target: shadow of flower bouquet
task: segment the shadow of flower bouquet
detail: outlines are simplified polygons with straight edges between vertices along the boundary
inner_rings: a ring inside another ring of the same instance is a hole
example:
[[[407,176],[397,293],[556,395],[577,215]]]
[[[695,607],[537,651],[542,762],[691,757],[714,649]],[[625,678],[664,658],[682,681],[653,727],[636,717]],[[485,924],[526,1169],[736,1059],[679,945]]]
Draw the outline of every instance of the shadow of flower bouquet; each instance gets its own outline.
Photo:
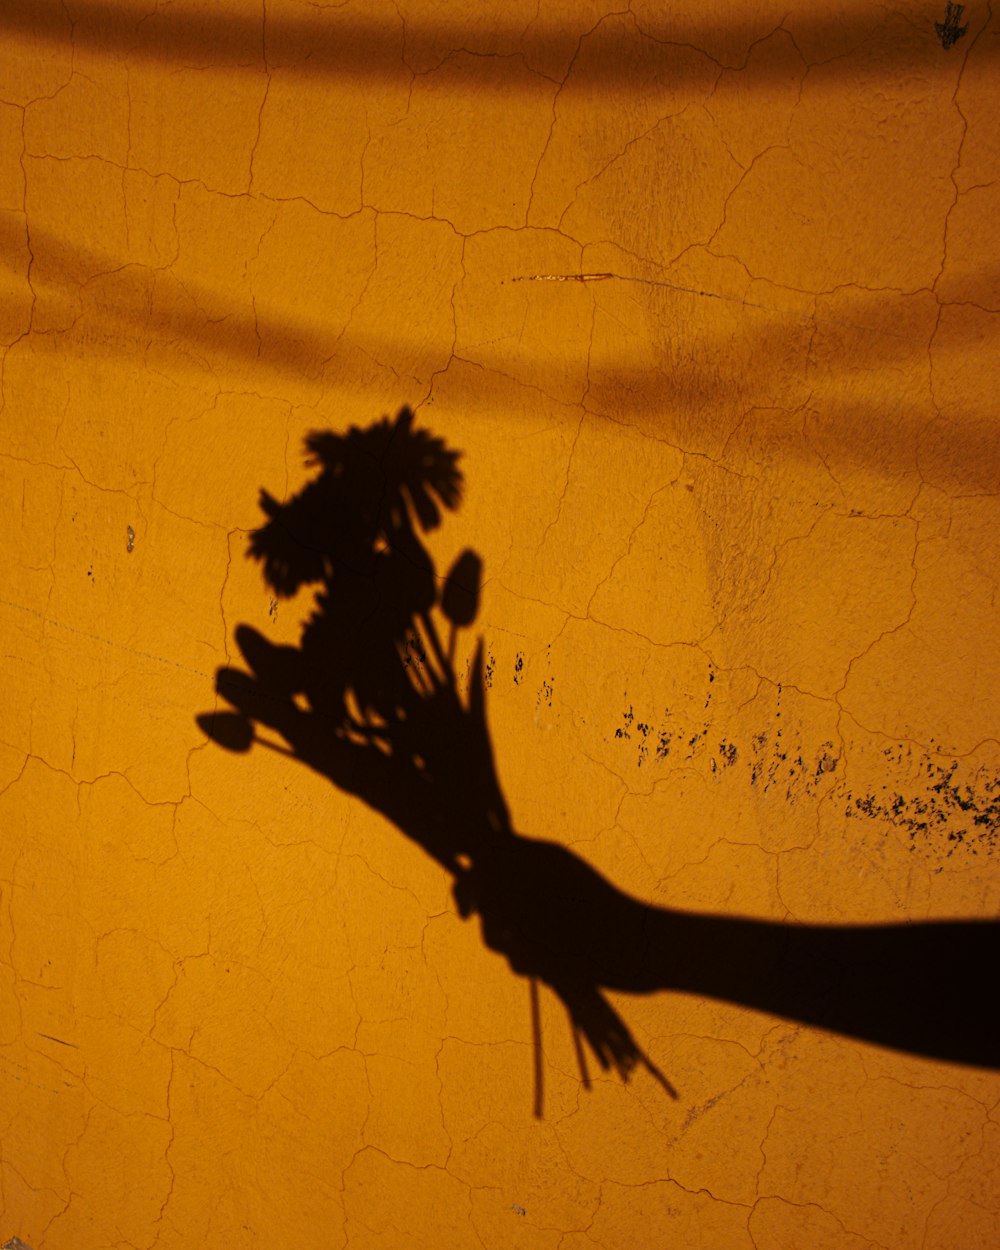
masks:
[[[298,647],[276,646],[247,624],[235,631],[246,669],[220,668],[215,684],[230,708],[201,715],[198,723],[214,741],[233,751],[247,751],[256,742],[300,760],[384,816],[438,862],[452,878],[455,906],[462,918],[479,917],[483,942],[529,982],[535,1045],[536,1115],[543,1101],[538,983],[549,985],[568,1012],[581,1078],[589,1085],[584,1042],[601,1067],[627,1079],[640,1066],[676,1097],[670,1083],[643,1052],[605,991],[640,994],[669,989],[734,1003],[923,1055],[1000,1068],[1000,1053],[987,990],[989,971],[1000,962],[1000,925],[991,919],[826,926],[681,911],[649,904],[623,892],[565,846],[516,832],[499,783],[486,713],[482,641],[476,645],[464,691],[455,675],[456,637],[477,618],[483,569],[477,553],[466,549],[441,579],[423,540],[462,499],[459,454],[416,424],[405,407],[396,418],[342,433],[312,433],[305,443],[314,478],[283,504],[262,492],[263,523],[249,546],[274,594],[287,597],[314,586],[314,602]]]
[[[259,502],[267,520],[252,536],[249,555],[261,563],[266,583],[282,598],[316,586],[314,605],[297,647],[274,645],[255,629],[241,624],[235,635],[247,669],[219,669],[216,689],[232,708],[199,716],[199,724],[214,741],[233,751],[247,751],[255,741],[294,756],[379,812],[426,851],[452,876],[455,905],[463,919],[479,915],[484,943],[507,959],[513,971],[529,979],[536,1054],[536,1112],[541,1110],[540,1032],[537,981],[547,983],[567,1007],[584,1082],[589,1082],[581,1036],[603,1069],[615,1068],[626,1080],[637,1064],[646,1067],[669,1090],[669,1083],[641,1051],[626,1024],[600,991],[599,969],[606,953],[642,924],[641,905],[617,890],[565,848],[515,833],[497,775],[486,714],[482,640],[476,646],[465,693],[455,675],[456,637],[477,618],[483,570],[477,553],[465,549],[441,580],[423,540],[462,499],[459,454],[416,424],[406,407],[395,418],[341,434],[315,432],[306,439],[307,465],[317,473],[296,495],[281,504],[264,491]],[[614,941],[598,932],[608,922],[618,926]],[[259,727],[278,733],[284,745],[262,738]]]

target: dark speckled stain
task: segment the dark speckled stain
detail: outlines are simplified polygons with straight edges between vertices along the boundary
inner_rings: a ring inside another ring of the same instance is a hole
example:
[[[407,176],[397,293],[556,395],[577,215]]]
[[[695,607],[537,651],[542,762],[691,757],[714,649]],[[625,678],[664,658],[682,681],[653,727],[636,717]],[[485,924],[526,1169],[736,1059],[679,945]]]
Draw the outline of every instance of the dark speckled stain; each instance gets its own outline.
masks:
[[[623,723],[615,731],[615,739],[631,740],[634,733],[637,744],[637,763],[640,768],[649,756],[650,740],[657,742],[655,755],[655,759],[664,759],[669,752],[669,734],[664,730],[656,731],[652,723],[645,721],[636,721],[633,706],[629,705],[628,711],[623,714]]]
[[[846,817],[877,820],[908,835],[911,850],[937,848],[949,859],[959,850],[973,855],[992,854],[1000,847],[1000,774],[981,766],[971,771],[963,770],[958,760],[943,761],[926,753],[915,754],[911,746],[885,748],[882,754],[891,766],[916,765],[916,775],[905,788],[905,794],[884,784],[879,793],[867,792],[859,795],[848,789],[844,794]]]
[[[540,709],[543,704],[549,708],[552,707],[555,677],[550,673],[549,677],[543,679],[536,703],[536,709]],[[551,647],[546,650],[546,668],[551,669]]]
[[[718,752],[719,762],[714,757],[711,761],[712,772],[716,771],[720,766],[729,768],[735,765],[739,757],[736,745],[724,739],[718,744]]]
[[[968,24],[962,26],[960,22],[964,9],[964,5],[947,1],[944,22],[934,22],[935,30],[942,47],[947,51],[961,38],[967,33]]]
[[[427,660],[426,652],[420,639],[411,634],[406,640],[403,661],[404,667],[421,670],[425,667]]]
[[[629,705],[628,709],[623,715],[623,723],[615,732],[615,738],[629,740],[631,737],[631,730],[634,719],[634,713],[632,705]]]
[[[743,778],[759,795],[773,794],[792,806],[820,795],[842,805],[845,819],[871,821],[885,832],[902,832],[909,840],[911,849],[938,861],[960,854],[989,855],[1000,849],[1000,770],[983,765],[973,767],[941,754],[932,739],[928,750],[901,743],[879,750],[879,773],[886,779],[875,791],[850,785],[843,771],[843,750],[832,741],[804,743],[801,727],[782,713],[782,686],[777,686],[774,709],[767,725],[743,742],[712,734],[712,705],[716,672],[709,669],[702,725],[684,724],[666,707],[658,719],[639,719],[625,692],[620,723],[612,737],[634,755],[635,765],[701,766],[718,781]],[[863,760],[871,758],[871,744],[846,744],[847,752],[861,767],[852,766],[851,772],[867,771]],[[553,707],[554,677],[543,681],[536,704]],[[520,686],[525,665],[523,652],[516,652],[513,681]],[[491,686],[496,661],[491,652],[484,676],[486,685]]]
[[[782,715],[782,691],[779,685],[771,723],[742,744],[727,737],[713,738],[710,718],[699,727],[677,723],[666,708],[659,728],[637,718],[631,703],[613,737],[633,744],[639,768],[648,761],[650,740],[655,746],[654,763],[686,766],[700,762],[713,777],[742,776],[761,795],[776,791],[790,806],[812,798],[820,792],[843,804],[844,817],[870,821],[908,836],[911,848],[938,860],[963,852],[975,855],[990,854],[1000,848],[1000,772],[984,767],[963,769],[961,762],[899,744],[881,751],[880,771],[887,779],[876,792],[851,787],[843,774],[841,753],[832,740],[806,746],[800,729]],[[852,749],[856,759],[871,750],[861,745]],[[705,705],[707,711],[713,694],[710,685]]]

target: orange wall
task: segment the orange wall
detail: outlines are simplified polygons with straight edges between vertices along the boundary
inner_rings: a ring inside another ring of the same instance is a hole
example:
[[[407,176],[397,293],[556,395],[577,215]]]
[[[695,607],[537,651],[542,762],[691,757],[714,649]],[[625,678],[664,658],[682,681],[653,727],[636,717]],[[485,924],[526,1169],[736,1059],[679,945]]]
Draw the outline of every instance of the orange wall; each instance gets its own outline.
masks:
[[[626,1082],[594,1063],[584,1091],[563,1006],[540,991],[545,1115],[535,1118],[530,988],[456,911],[449,876],[384,818],[296,761],[259,747],[239,757],[210,742],[194,718],[214,706],[214,670],[240,660],[233,631],[246,622],[274,641],[297,644],[310,596],[278,601],[246,556],[261,487],[284,499],[307,481],[301,438],[415,407],[419,422],[463,452],[464,501],[430,541],[439,571],[467,546],[485,561],[483,604],[458,666],[484,637],[492,745],[516,829],[566,845],[623,890],[661,907],[816,924],[995,916],[1000,906],[1000,671],[996,629],[1000,470],[997,448],[1000,29],[985,5],[967,5],[968,32],[946,51],[933,31],[940,5],[651,3],[419,2],[319,4],[288,0],[6,0],[0,10],[1,411],[0,416],[0,1240],[16,1234],[37,1250],[348,1247],[352,1250],[613,1250],[635,1246],[746,1250],[985,1250],[999,1243],[997,1075],[889,1050],[693,993],[609,996],[678,1099],[640,1069]]]

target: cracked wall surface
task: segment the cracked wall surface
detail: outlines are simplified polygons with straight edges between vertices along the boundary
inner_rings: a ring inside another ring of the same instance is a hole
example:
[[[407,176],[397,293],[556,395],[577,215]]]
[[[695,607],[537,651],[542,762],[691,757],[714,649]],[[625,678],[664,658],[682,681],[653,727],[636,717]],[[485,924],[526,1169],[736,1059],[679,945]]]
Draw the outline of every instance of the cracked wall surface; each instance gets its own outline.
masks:
[[[817,925],[997,916],[1000,905],[1000,659],[998,655],[1000,307],[1000,25],[989,4],[967,4],[962,35],[943,47],[944,4],[533,3],[442,0],[6,0],[0,10],[0,672],[0,1239],[16,1234],[37,1250],[179,1250],[184,1246],[612,1250],[637,1244],[735,1250],[988,1250],[1000,1237],[1000,1084],[995,1073],[890,1050],[692,992],[611,996],[678,1099],[639,1068],[628,1081],[592,1066],[585,1090],[563,1006],[544,985],[539,994],[545,1115],[533,1115],[533,1021],[528,986],[457,912],[447,873],[377,813],[277,751],[222,752],[194,721],[213,701],[215,668],[238,661],[237,624],[295,645],[310,599],[276,600],[247,557],[262,487],[285,499],[308,479],[300,448],[308,430],[366,425],[405,406],[462,454],[465,498],[431,543],[439,569],[472,546],[485,565],[480,618],[492,748],[516,829],[570,848],[622,890],[661,907]]]

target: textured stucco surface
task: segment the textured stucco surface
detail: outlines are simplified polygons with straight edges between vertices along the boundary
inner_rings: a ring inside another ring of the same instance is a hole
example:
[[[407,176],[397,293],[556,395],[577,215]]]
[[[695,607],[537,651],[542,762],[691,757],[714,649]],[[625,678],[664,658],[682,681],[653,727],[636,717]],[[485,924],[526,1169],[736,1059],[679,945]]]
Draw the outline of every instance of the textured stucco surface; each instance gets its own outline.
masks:
[[[675,1101],[641,1068],[629,1082],[595,1068],[584,1091],[563,1007],[541,988],[545,1117],[534,1117],[530,990],[456,912],[447,875],[381,816],[275,751],[224,752],[198,728],[241,622],[295,645],[310,601],[274,599],[247,553],[261,487],[282,499],[307,480],[300,447],[308,430],[366,425],[403,407],[463,453],[464,499],[431,542],[439,570],[472,546],[486,569],[481,609],[458,666],[484,637],[488,712],[499,774],[517,829],[568,846],[622,889],[662,907],[817,924],[996,916],[1000,905],[1000,650],[997,646],[1000,30],[988,4],[966,5],[967,33],[946,50],[934,31],[945,4],[763,3],[322,3],[293,0],[6,0],[0,8],[0,542],[0,1239],[16,1234],[37,1250],[342,1247],[352,1250],[612,1250],[637,1245],[736,1250],[987,1250],[1000,1242],[1000,1084],[995,1074],[890,1051],[689,992],[613,998],[641,1045],[679,1091]]]

